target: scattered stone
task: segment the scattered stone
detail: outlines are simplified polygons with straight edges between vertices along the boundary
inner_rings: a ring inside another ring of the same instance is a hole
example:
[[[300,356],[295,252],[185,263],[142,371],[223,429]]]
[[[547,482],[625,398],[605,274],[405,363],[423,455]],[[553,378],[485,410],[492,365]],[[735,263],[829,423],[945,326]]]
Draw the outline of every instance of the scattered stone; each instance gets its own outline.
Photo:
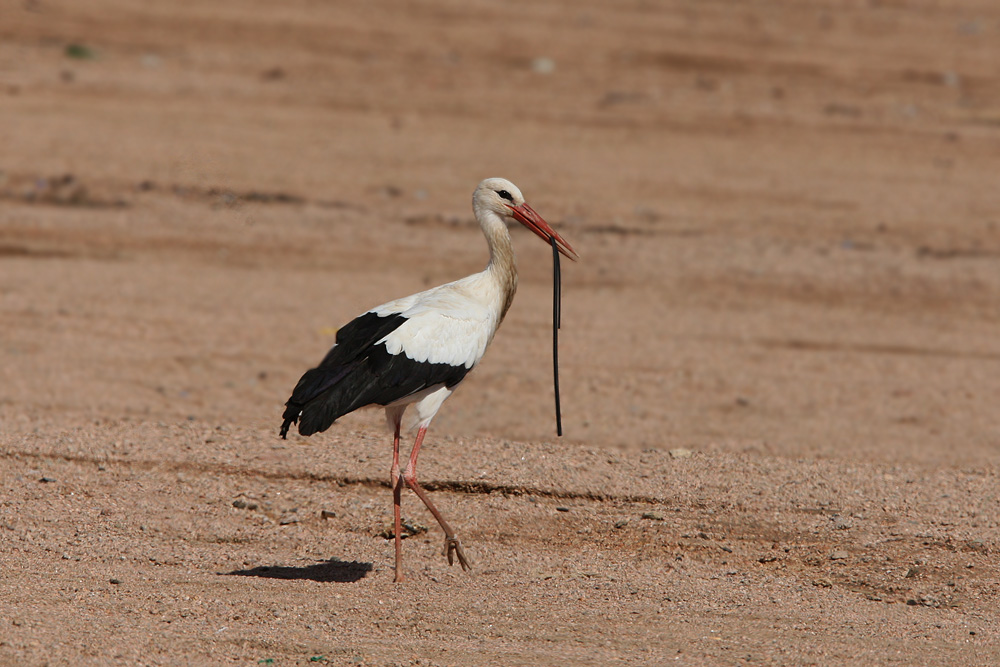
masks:
[[[55,478],[49,478],[51,477],[42,476],[39,481],[42,483],[53,483],[57,481]]]
[[[966,542],[965,546],[969,550],[983,554],[987,554],[988,550],[985,544],[980,540],[971,540]]]
[[[413,521],[405,519],[401,521],[401,525],[404,532],[404,537],[427,533],[429,529],[426,525]]]
[[[568,507],[560,506],[555,508],[558,512],[569,512],[570,508]]]
[[[813,581],[813,585],[818,587],[827,588],[832,588],[833,582],[828,578],[819,578]]]
[[[289,514],[282,517],[279,521],[279,525],[283,526],[297,523],[300,521],[299,517],[293,514]]]
[[[425,533],[429,530],[427,526],[404,518],[401,522],[401,539],[406,539],[413,536]],[[389,523],[378,535],[385,539],[393,539],[395,535],[393,526]]]
[[[669,456],[674,459],[678,459],[691,457],[693,453],[691,450],[684,448],[675,448],[668,451]]]
[[[115,578],[111,578],[108,582],[114,585],[118,585],[122,583],[123,582],[119,579]]]
[[[545,57],[539,57],[532,60],[531,67],[534,72],[540,74],[550,74],[554,72],[556,67],[555,61],[553,59]]]
[[[624,528],[628,525],[629,521],[625,519],[621,519],[621,520],[615,522],[614,527],[616,529],[620,529]]]
[[[665,518],[663,514],[659,512],[653,511],[642,513],[641,518],[650,520],[661,521]]]
[[[905,578],[913,578],[918,576],[924,573],[924,570],[919,567],[915,566],[909,568],[905,575]]]
[[[849,553],[844,550],[836,550],[830,554],[830,560],[844,560],[849,558]]]
[[[91,48],[81,44],[73,43],[66,46],[64,52],[65,56],[72,59],[89,60],[96,58],[96,52]]]
[[[325,520],[337,517],[334,511],[323,509],[320,514],[321,518]]]
[[[771,555],[766,555],[758,558],[758,562],[764,564],[774,562],[778,560],[777,556]]]

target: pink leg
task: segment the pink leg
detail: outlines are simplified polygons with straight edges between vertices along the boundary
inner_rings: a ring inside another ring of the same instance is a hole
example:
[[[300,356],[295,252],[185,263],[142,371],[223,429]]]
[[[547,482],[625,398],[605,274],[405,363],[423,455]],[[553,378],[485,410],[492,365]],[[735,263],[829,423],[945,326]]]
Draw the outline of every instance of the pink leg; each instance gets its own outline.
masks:
[[[449,564],[453,564],[453,555],[457,557],[464,571],[472,569],[466,558],[459,540],[450,526],[427,496],[425,491],[419,486],[416,476],[416,465],[419,452],[427,427],[423,425],[419,430],[412,450],[407,467],[403,475],[403,479],[407,486],[413,490],[422,501],[438,522],[445,533],[446,541],[446,553]]]
[[[393,493],[395,563],[395,571],[394,582],[403,582],[401,532],[401,497],[402,483],[399,466],[399,448],[401,415],[395,419],[393,453],[391,472],[391,484]]]

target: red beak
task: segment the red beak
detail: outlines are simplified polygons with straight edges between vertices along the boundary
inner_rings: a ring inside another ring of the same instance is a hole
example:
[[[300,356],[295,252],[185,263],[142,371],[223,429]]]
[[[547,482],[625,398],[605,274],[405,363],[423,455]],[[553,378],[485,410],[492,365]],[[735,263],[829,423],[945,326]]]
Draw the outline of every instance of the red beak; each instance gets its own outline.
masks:
[[[549,244],[555,238],[558,250],[561,254],[574,261],[578,259],[578,255],[566,241],[535,211],[526,203],[517,206],[507,205],[511,209],[513,217]]]

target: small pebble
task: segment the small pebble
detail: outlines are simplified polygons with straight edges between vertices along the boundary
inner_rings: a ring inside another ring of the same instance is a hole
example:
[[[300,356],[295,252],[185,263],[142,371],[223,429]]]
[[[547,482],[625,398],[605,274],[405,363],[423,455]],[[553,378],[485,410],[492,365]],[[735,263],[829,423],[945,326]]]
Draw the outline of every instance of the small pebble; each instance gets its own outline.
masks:
[[[668,451],[669,456],[675,459],[686,458],[691,457],[693,453],[691,450],[684,448],[675,448]]]
[[[119,585],[123,582],[119,579],[115,578],[111,578],[108,582],[115,585]]]
[[[664,520],[664,516],[662,513],[654,511],[642,513],[642,519],[646,519],[660,521]]]
[[[401,539],[403,539],[428,532],[428,527],[417,522],[406,519],[401,520]],[[379,536],[385,539],[394,539],[395,533],[393,525],[387,524],[379,534]]]
[[[555,509],[559,512],[569,512],[571,508],[567,507],[560,506]]]
[[[554,72],[556,67],[555,61],[550,58],[544,57],[539,57],[532,60],[531,67],[534,72],[541,74],[550,74]]]
[[[830,553],[830,560],[841,560],[848,559],[849,555],[847,551],[842,550],[838,550]]]

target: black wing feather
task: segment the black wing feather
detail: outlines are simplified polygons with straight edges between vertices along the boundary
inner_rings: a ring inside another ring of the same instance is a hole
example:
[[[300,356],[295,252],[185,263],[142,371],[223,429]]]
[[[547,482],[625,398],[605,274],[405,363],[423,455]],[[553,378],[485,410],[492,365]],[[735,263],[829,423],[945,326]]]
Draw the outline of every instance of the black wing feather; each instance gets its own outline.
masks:
[[[305,436],[326,430],[336,419],[357,409],[371,404],[386,405],[439,383],[451,387],[457,385],[469,371],[464,365],[456,366],[443,363],[416,362],[402,353],[394,355],[389,353],[384,344],[374,344],[407,321],[404,316],[397,314],[381,317],[369,311],[338,331],[337,344],[328,353],[319,366],[305,373],[296,386],[283,414],[281,436],[285,438],[291,424],[298,422],[298,432]]]
[[[367,312],[339,329],[336,335],[336,345],[331,349],[317,367],[340,366],[356,360],[370,350],[376,341],[380,340],[406,322],[407,318],[399,314],[393,314],[386,316],[380,316],[373,312]]]

